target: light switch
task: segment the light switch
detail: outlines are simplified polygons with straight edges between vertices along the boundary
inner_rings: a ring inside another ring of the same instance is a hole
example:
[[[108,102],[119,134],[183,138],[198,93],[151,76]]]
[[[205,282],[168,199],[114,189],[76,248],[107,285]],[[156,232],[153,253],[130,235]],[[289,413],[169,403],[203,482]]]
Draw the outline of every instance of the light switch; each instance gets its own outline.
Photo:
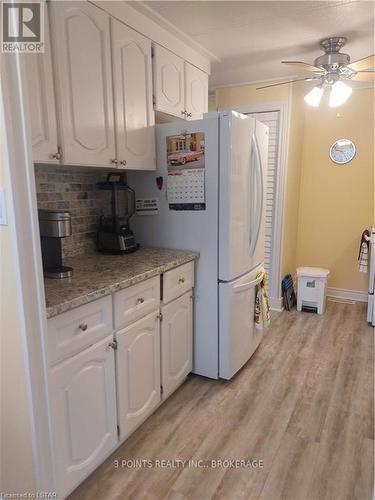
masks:
[[[6,204],[5,199],[5,192],[4,188],[0,187],[0,225],[6,226],[7,224]]]

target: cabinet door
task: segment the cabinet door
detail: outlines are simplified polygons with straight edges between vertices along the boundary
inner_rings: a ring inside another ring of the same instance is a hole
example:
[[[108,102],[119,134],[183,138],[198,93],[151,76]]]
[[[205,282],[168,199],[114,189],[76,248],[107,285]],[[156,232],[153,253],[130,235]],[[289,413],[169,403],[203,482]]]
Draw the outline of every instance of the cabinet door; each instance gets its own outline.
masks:
[[[33,161],[39,163],[45,162],[52,163],[59,163],[59,161],[52,156],[58,152],[58,145],[56,115],[53,76],[52,70],[51,49],[47,12],[45,12],[45,52],[40,54],[26,54],[22,56],[25,62],[26,79],[30,117],[33,157]]]
[[[100,464],[117,443],[116,399],[115,384],[114,351],[108,345],[112,339],[112,335],[102,341],[63,362],[51,369],[51,383],[50,392],[53,435],[55,442],[56,470],[59,497],[63,497],[77,485],[96,467]]]
[[[161,349],[162,376],[163,398],[168,397],[183,381],[187,375],[192,369],[192,291],[189,292],[177,299],[162,307]]]
[[[124,439],[151,414],[160,401],[160,338],[158,313],[156,311],[116,334],[118,345],[116,353],[117,357],[116,367],[117,371],[118,411],[120,430],[120,439]]]
[[[60,119],[63,159],[63,164],[110,165],[115,156],[113,104],[110,35],[110,16],[87,2],[60,2],[51,2],[51,10],[53,51],[56,74],[58,113]]]
[[[154,48],[153,68],[154,86],[155,109],[181,118],[185,118],[184,87],[184,61],[176,55],[160,46],[156,45]]]
[[[152,100],[152,78],[151,41],[135,31],[116,20],[112,18],[111,22],[112,32],[112,44],[115,112],[116,145],[117,157],[119,161],[119,166],[129,170],[155,170],[155,143],[154,114]]]
[[[203,117],[203,113],[207,112],[208,108],[208,75],[199,69],[185,61],[185,101],[188,120],[200,119]]]

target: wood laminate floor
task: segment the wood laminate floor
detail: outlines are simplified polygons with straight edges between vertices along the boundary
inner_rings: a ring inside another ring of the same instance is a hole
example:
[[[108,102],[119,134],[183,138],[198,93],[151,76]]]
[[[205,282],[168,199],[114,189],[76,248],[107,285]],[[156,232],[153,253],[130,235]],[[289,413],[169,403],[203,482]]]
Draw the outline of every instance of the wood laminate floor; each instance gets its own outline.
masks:
[[[369,500],[373,498],[374,438],[374,330],[365,323],[365,304],[354,305],[329,302],[324,316],[308,313],[286,312],[276,315],[259,349],[248,363],[231,382],[215,381],[193,376],[173,395],[103,464],[71,495],[70,500],[85,499],[117,500],[124,499],[199,499],[323,500]],[[161,468],[154,463],[152,468],[132,466],[132,462],[127,462],[125,467],[115,468],[115,460],[131,461],[136,459],[151,460],[175,459],[202,460],[203,467],[174,467]],[[251,459],[263,461],[263,467],[213,467],[210,461],[218,459]]]

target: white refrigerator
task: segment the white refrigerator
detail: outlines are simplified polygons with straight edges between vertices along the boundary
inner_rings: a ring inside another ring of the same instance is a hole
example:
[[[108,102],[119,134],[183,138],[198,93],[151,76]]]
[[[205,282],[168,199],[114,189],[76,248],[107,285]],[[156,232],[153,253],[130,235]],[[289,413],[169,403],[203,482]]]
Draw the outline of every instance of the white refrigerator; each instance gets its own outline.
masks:
[[[193,372],[207,377],[229,379],[248,361],[261,341],[261,331],[255,328],[254,319],[255,296],[258,282],[257,275],[263,269],[268,138],[268,127],[253,118],[232,111],[216,113],[207,113],[202,120],[164,124],[156,126],[157,172],[128,173],[128,183],[135,191],[139,209],[131,222],[137,241],[142,245],[198,251],[200,255],[196,265],[196,280],[194,310]],[[141,206],[151,208],[142,211]],[[159,206],[152,210],[153,203]]]

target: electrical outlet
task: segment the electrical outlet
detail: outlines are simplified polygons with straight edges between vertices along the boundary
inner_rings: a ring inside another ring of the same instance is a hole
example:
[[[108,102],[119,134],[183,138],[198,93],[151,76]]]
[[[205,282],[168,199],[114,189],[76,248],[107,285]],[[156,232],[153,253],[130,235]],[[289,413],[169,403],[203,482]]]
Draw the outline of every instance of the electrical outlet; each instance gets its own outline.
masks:
[[[5,199],[5,192],[4,188],[0,187],[0,225],[6,226],[7,224],[6,204]]]

